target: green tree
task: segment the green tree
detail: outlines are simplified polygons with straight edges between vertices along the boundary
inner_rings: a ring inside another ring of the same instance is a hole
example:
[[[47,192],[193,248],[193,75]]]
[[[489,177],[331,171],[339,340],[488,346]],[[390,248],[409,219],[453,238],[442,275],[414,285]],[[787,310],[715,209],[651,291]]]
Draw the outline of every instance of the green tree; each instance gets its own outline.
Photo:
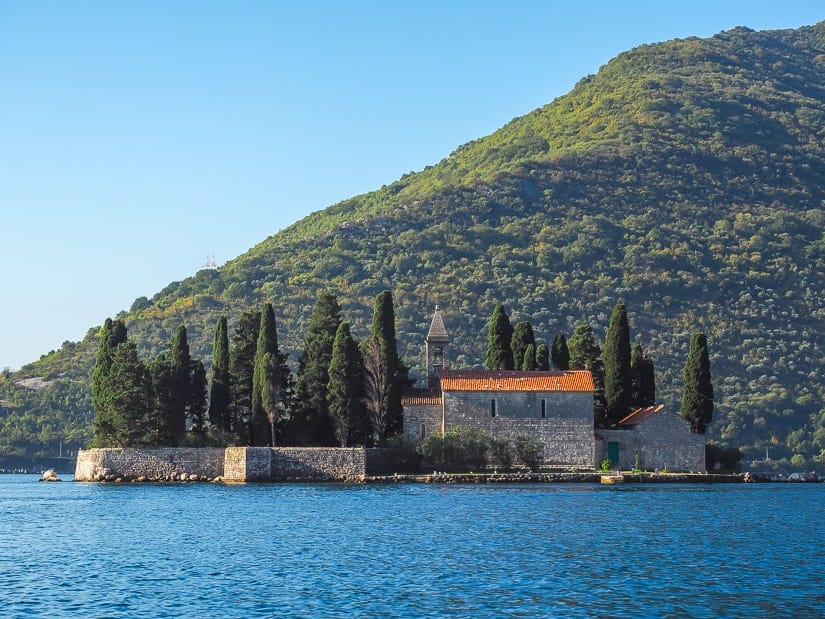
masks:
[[[586,323],[580,323],[574,329],[573,333],[568,341],[568,346],[570,357],[570,369],[589,369],[593,377],[595,387],[594,400],[594,415],[597,426],[603,426],[607,425],[606,412],[606,406],[604,392],[604,370],[601,358],[601,349],[596,342],[594,333],[591,326]]]
[[[138,359],[135,344],[127,341],[119,344],[111,350],[111,364],[105,381],[106,401],[106,415],[96,420],[92,447],[130,447],[142,445],[146,442],[148,433],[148,420],[149,386],[145,367]]]
[[[623,303],[617,303],[613,310],[607,331],[603,356],[604,370],[604,392],[607,410],[607,420],[609,425],[614,425],[631,411],[632,405],[632,385],[630,361],[631,357],[631,350],[628,323],[626,309]]]
[[[108,391],[109,384],[108,380],[112,362],[112,354],[115,347],[127,340],[127,330],[122,320],[113,321],[108,317],[99,333],[95,364],[92,370],[91,379],[92,403],[97,416],[101,417],[100,422],[104,424],[111,423],[105,419],[111,413],[109,400],[111,395]]]
[[[634,407],[641,407],[652,406],[655,402],[655,384],[654,363],[643,351],[641,345],[637,343],[632,347],[631,358],[632,395]]]
[[[376,296],[370,332],[371,336],[377,344],[380,355],[380,362],[383,369],[384,382],[382,403],[386,427],[386,437],[401,433],[403,429],[403,414],[401,404],[401,399],[404,388],[410,384],[408,377],[408,369],[401,361],[398,355],[397,348],[393,297],[391,291],[383,291]]]
[[[535,371],[538,369],[537,362],[536,352],[534,344],[529,344],[527,347],[523,356],[523,360],[521,370],[526,371]]]
[[[570,370],[570,354],[565,336],[563,333],[558,333],[555,337],[552,344],[551,355],[552,362],[554,367],[559,370]]]
[[[532,327],[529,321],[520,321],[513,329],[510,345],[512,351],[513,363],[513,369],[522,369],[524,362],[526,350],[531,344],[535,349],[535,339]]]
[[[231,431],[239,442],[243,444],[251,444],[250,424],[251,416],[254,361],[260,327],[260,312],[255,310],[249,310],[241,314],[232,339],[229,368],[230,374],[230,390],[232,401],[230,409],[231,413]]]
[[[330,417],[327,404],[326,393],[329,377],[328,373],[335,336],[341,320],[339,303],[333,294],[326,292],[319,292],[316,302],[309,320],[303,351],[299,357],[297,379],[298,406],[291,431],[293,441],[302,444],[335,445],[334,425]]]
[[[127,447],[141,445],[148,439],[149,425],[148,421],[150,394],[148,378],[145,367],[138,359],[135,345],[127,340],[127,332],[123,322],[107,319],[100,333],[95,366],[92,373],[93,401],[95,417],[91,447]]]
[[[206,420],[208,397],[208,386],[205,368],[201,360],[194,360],[192,363],[190,412],[191,424],[191,431],[197,438],[199,444],[203,444],[203,440],[206,432]]]
[[[550,368],[550,350],[547,344],[540,344],[537,349],[536,357],[537,369],[540,371],[548,371]]]
[[[173,393],[174,386],[173,369],[166,353],[161,353],[149,363],[147,368],[150,382],[151,399],[149,419],[149,426],[150,442],[157,446],[169,446],[174,444],[174,431],[169,425],[174,416],[173,410],[175,405]]]
[[[187,419],[191,412],[192,399],[192,362],[189,349],[186,327],[181,324],[176,331],[170,345],[170,362],[172,367],[173,387],[172,391],[173,403],[169,422],[171,445],[176,446],[180,445],[186,433]]]
[[[485,364],[485,369],[497,369],[510,370],[514,369],[514,362],[511,344],[513,333],[513,328],[502,304],[497,304],[490,319],[488,330],[488,340]]]
[[[209,420],[211,425],[226,432],[231,430],[229,407],[231,403],[229,362],[229,348],[227,324],[226,316],[222,316],[217,321],[213,343],[209,405]]]
[[[280,382],[281,378],[278,361],[279,353],[276,322],[272,305],[267,302],[263,308],[259,325],[259,333],[257,341],[253,372],[251,444],[257,446],[276,445],[276,428],[281,404],[280,399]]]
[[[693,433],[704,434],[711,420],[714,406],[713,396],[714,398],[706,336],[701,333],[695,333],[691,335],[689,351],[683,371],[683,393],[681,407],[681,414],[690,423]]]
[[[329,379],[327,391],[327,400],[330,414],[336,422],[336,435],[341,447],[347,447],[353,427],[358,425],[363,416],[362,387],[363,377],[362,364],[358,347],[351,335],[348,323],[342,321],[336,332],[329,369]]]

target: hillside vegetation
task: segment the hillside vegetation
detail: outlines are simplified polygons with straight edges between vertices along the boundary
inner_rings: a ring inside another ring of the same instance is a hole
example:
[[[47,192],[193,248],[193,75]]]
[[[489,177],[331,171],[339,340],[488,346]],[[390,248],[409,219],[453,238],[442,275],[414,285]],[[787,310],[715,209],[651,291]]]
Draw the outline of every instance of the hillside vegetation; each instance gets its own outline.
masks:
[[[415,374],[421,374],[422,343],[436,301],[444,309],[454,342],[453,367],[478,367],[483,361],[486,323],[496,302],[504,302],[513,321],[530,319],[541,342],[586,320],[603,336],[611,308],[621,298],[627,305],[633,339],[642,342],[656,363],[658,400],[678,410],[683,366],[691,332],[704,331],[708,337],[717,404],[708,435],[724,443],[747,447],[746,459],[794,460],[799,465],[825,460],[824,353],[825,206],[822,185],[825,167],[825,22],[796,30],[755,32],[741,27],[707,39],[692,38],[642,46],[622,54],[554,102],[514,120],[491,135],[461,146],[441,162],[372,192],[316,212],[220,267],[171,284],[150,299],[139,298],[123,316],[143,355],[153,355],[166,346],[178,324],[187,324],[193,355],[208,358],[215,321],[224,312],[232,324],[244,309],[270,299],[275,307],[281,341],[296,358],[317,290],[331,289],[358,336],[365,335],[374,295],[388,287],[395,295],[400,350]],[[0,442],[9,451],[50,445],[42,427],[82,434],[91,424],[87,381],[96,344],[96,328],[82,342],[69,344],[0,381]],[[14,386],[13,380],[36,375],[54,381],[38,392]]]

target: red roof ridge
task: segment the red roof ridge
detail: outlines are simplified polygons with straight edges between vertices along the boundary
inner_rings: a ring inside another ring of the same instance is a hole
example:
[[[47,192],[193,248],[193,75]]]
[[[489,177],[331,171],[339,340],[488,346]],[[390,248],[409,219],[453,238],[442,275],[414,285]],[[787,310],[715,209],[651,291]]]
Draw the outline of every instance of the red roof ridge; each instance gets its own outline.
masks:
[[[663,410],[665,406],[662,404],[638,408],[619,421],[619,425],[635,425],[644,421],[653,415]]]

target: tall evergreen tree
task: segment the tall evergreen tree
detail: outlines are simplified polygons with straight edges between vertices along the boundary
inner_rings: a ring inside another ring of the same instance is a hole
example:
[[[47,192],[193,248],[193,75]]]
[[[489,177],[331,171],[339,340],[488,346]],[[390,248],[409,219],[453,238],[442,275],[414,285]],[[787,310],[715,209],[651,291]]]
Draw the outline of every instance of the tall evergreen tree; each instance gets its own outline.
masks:
[[[525,359],[525,354],[528,347],[532,345],[535,350],[535,339],[532,327],[529,321],[520,321],[513,329],[510,345],[512,351],[513,363],[513,369],[522,369]]]
[[[191,385],[191,396],[190,407],[191,429],[192,432],[198,440],[199,444],[203,444],[206,431],[208,392],[208,386],[205,368],[201,360],[195,360],[192,362]]]
[[[537,349],[536,356],[537,369],[540,371],[546,371],[550,369],[550,350],[547,344],[540,344]]]
[[[551,354],[552,363],[555,368],[559,370],[570,370],[570,354],[566,339],[563,333],[558,333],[555,337],[552,345]]]
[[[537,370],[537,361],[535,345],[530,343],[527,347],[523,356],[523,360],[521,368],[524,371],[533,371]]]
[[[170,361],[172,368],[173,392],[173,404],[171,412],[172,416],[169,422],[169,426],[171,434],[171,446],[177,446],[181,444],[185,436],[188,417],[191,411],[192,395],[192,362],[189,349],[186,327],[180,324],[174,335],[170,345]]]
[[[603,356],[604,370],[604,385],[607,410],[607,420],[609,425],[614,425],[632,410],[632,386],[630,362],[631,354],[629,331],[626,309],[623,303],[617,303],[613,310],[607,331]]]
[[[378,345],[385,378],[383,404],[385,411],[387,437],[403,432],[403,414],[401,404],[403,389],[410,384],[408,377],[408,369],[398,357],[395,325],[394,304],[391,291],[383,291],[376,296],[370,332],[372,337]]]
[[[570,369],[587,369],[591,371],[595,385],[594,402],[594,415],[596,424],[601,427],[607,424],[604,390],[604,369],[601,357],[601,349],[596,342],[594,333],[591,326],[586,323],[581,323],[575,327],[568,344],[570,359]]]
[[[341,321],[340,314],[340,306],[335,296],[327,292],[319,292],[315,306],[309,319],[306,337],[303,350],[299,358],[297,377],[297,409],[293,419],[291,432],[293,441],[299,444],[335,445],[334,425],[330,417],[327,404],[326,393],[329,377],[328,373],[336,331]]]
[[[108,391],[108,378],[112,362],[112,354],[115,347],[127,340],[127,334],[124,321],[107,318],[99,334],[99,341],[94,365],[91,376],[92,405],[97,415],[101,415],[101,422],[105,424],[111,422],[105,420],[107,414],[111,412],[109,402],[111,395]]]
[[[276,322],[272,305],[267,302],[262,309],[253,372],[252,411],[252,420],[251,429],[252,445],[263,446],[276,444],[276,426],[281,403],[279,397],[281,379],[278,360],[279,353]]]
[[[209,421],[212,426],[227,432],[231,430],[229,407],[231,402],[229,363],[229,346],[227,326],[227,320],[225,316],[221,316],[217,321],[213,344],[209,406]]]
[[[681,414],[690,423],[693,433],[704,434],[711,420],[714,406],[714,398],[706,336],[701,333],[695,333],[691,335],[689,351],[683,371],[683,394],[681,406]]]
[[[348,323],[342,321],[336,332],[329,369],[329,380],[327,392],[327,398],[330,414],[336,422],[336,435],[341,447],[347,447],[353,429],[363,417],[362,385],[363,379],[362,363],[359,350],[351,335]]]
[[[497,304],[490,319],[488,331],[488,341],[485,362],[485,369],[497,369],[510,370],[514,369],[514,362],[511,344],[513,333],[513,328],[502,304]]]
[[[260,311],[249,310],[241,314],[232,339],[232,345],[230,351],[230,391],[232,399],[230,410],[230,419],[231,430],[239,444],[251,444],[250,426],[252,402],[252,392],[255,355],[260,326]]]
[[[148,371],[151,388],[151,399],[149,429],[152,444],[158,446],[172,446],[175,441],[175,434],[170,424],[174,416],[173,410],[175,405],[174,390],[173,368],[166,353],[161,353],[148,364]]]
[[[652,406],[655,402],[655,378],[653,361],[646,355],[643,352],[641,345],[637,343],[632,347],[631,358],[632,396],[635,407],[643,407]]]
[[[144,365],[138,360],[136,346],[127,340],[127,331],[123,321],[107,319],[100,333],[95,366],[92,371],[92,399],[95,415],[91,447],[128,447],[142,444],[148,440],[148,418],[149,386]]]

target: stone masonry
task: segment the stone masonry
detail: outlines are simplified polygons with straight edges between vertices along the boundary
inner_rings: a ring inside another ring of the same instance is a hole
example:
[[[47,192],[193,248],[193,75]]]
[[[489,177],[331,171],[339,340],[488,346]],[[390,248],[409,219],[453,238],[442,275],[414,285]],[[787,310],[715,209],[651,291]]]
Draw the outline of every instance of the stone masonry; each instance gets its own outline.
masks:
[[[238,482],[295,480],[300,481],[353,481],[369,475],[386,473],[387,461],[385,450],[358,448],[322,448],[300,447],[271,448],[265,447],[230,447],[225,448],[150,448],[120,449],[116,448],[81,450],[78,454],[75,476],[75,481],[134,480],[165,481],[195,478],[201,480],[221,478],[225,481]]]

